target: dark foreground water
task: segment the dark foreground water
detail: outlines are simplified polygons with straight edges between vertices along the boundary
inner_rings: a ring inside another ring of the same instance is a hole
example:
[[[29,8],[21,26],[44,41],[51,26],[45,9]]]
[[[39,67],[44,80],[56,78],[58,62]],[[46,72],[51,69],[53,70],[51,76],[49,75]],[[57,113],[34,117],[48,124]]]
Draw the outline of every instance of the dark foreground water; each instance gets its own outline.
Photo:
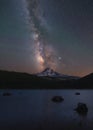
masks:
[[[68,129],[75,130],[83,129],[86,130],[93,130],[93,90],[0,90],[0,130],[46,130],[70,130]],[[88,112],[86,116],[78,115],[79,114],[74,111],[74,108],[76,108],[78,102],[82,102],[87,104],[88,108]],[[51,97],[58,95],[56,96],[62,96],[64,97],[64,101],[60,103],[55,103],[51,101]],[[13,94],[10,96],[3,96],[4,91],[5,92],[9,92]],[[75,95],[75,92],[80,92],[80,95]]]

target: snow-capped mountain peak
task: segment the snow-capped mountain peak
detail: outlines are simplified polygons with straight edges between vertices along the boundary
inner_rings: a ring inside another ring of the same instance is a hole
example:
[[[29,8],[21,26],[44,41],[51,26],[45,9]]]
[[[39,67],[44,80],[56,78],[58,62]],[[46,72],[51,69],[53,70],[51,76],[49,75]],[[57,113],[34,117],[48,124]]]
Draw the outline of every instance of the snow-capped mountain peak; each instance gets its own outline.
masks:
[[[58,74],[52,69],[48,68],[47,68],[45,70],[40,73],[36,74],[39,76],[54,76]]]
[[[65,80],[66,79],[75,79],[79,77],[65,75],[63,74],[61,74],[57,72],[52,69],[48,68],[45,69],[45,70],[41,72],[36,74],[37,76],[46,77],[51,77],[60,78]]]

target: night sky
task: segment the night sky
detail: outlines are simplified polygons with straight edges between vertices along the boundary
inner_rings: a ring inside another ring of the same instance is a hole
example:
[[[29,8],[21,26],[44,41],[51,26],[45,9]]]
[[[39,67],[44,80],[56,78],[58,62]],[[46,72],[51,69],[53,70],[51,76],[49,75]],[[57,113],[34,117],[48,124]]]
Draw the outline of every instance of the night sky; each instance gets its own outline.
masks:
[[[93,0],[0,0],[0,69],[7,70],[23,72],[32,73],[36,73],[41,71],[47,67],[49,67],[61,73],[70,75],[83,76],[93,72]]]

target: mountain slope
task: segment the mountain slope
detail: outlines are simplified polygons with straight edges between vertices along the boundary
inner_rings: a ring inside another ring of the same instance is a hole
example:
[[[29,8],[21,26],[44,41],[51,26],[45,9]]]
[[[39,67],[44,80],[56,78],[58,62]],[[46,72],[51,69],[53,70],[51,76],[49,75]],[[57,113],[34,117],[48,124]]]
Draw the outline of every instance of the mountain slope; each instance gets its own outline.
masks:
[[[91,88],[93,89],[93,73],[90,74],[85,76],[81,78],[77,81],[77,87],[84,88],[88,88],[86,89]]]

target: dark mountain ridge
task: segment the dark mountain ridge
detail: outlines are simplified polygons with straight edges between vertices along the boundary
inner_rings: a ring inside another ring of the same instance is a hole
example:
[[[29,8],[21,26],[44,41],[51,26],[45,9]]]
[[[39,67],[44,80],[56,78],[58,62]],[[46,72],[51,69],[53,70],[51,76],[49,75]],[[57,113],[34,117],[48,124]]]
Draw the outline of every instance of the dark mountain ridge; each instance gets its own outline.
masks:
[[[89,89],[93,89],[93,73],[92,73],[90,74],[89,74],[79,79],[76,83],[76,87],[84,88]]]
[[[90,74],[81,78],[75,79],[71,79],[63,80],[57,77],[56,78],[52,77],[50,79],[50,77],[46,75],[47,76],[38,76],[33,74],[23,73],[18,72],[6,71],[0,70],[0,88],[3,89],[7,88],[12,89],[93,89],[93,73]]]

